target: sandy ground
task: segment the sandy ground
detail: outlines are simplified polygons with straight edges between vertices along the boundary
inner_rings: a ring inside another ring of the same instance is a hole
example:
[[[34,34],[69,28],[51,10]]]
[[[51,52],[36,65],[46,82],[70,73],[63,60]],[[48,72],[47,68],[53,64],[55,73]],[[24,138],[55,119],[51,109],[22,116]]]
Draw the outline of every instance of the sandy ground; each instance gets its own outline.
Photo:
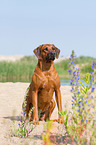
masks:
[[[34,132],[30,133],[29,137],[25,139],[23,138],[15,137],[12,132],[11,130],[14,130],[13,124],[13,120],[15,120],[15,125],[16,123],[17,127],[20,120],[18,119],[20,114],[21,114],[21,108],[24,96],[26,89],[29,85],[29,83],[0,83],[0,145],[16,145],[14,144],[21,145],[35,145],[33,144],[41,145],[43,144],[42,135],[42,134],[44,130],[44,124],[47,124],[44,122],[40,122],[40,125],[37,125],[33,131]],[[70,110],[71,108],[71,98],[72,94],[70,92],[70,86],[61,86],[62,102],[63,109],[67,108],[67,110]],[[61,125],[56,122],[54,122],[53,125],[54,126],[52,132],[54,134],[58,134],[59,136],[60,132],[62,135],[64,130],[60,129],[60,126],[62,129],[62,125]],[[56,106],[54,111],[51,117],[51,119],[56,119],[58,116],[57,110],[57,106]],[[61,142],[57,143],[60,144],[60,143]]]

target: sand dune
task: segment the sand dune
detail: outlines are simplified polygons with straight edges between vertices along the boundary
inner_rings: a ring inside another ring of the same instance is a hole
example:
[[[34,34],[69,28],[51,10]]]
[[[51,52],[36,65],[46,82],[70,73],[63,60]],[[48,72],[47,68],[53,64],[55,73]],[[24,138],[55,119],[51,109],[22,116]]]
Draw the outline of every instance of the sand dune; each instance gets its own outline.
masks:
[[[19,60],[25,56],[23,55],[0,55],[0,61],[9,61],[7,62],[12,61],[13,61],[13,62],[17,60]]]
[[[11,62],[9,61],[16,62],[14,61],[19,60],[25,56],[23,55],[0,55],[0,61],[6,61]],[[63,60],[69,59],[69,57],[59,57],[57,60],[56,58],[54,62],[57,63]]]

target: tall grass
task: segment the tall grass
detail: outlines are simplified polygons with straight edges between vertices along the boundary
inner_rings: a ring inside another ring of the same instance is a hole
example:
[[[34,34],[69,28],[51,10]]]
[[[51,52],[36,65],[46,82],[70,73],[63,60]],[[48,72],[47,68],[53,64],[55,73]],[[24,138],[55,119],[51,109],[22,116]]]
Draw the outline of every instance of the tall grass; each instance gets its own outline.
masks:
[[[68,60],[63,60],[63,61],[56,63],[55,62],[55,67],[61,79],[68,79]]]
[[[31,78],[37,63],[37,60],[35,56],[27,56],[23,57],[21,60],[14,62],[8,62],[4,61],[0,62],[0,81],[3,82],[9,81],[14,82],[30,82],[31,80]],[[81,76],[82,76],[86,73],[92,71],[91,66],[93,60],[95,60],[94,58],[88,57],[83,57],[83,56],[76,58],[76,60],[75,61],[77,66],[78,64],[81,69]],[[55,67],[61,79],[68,79],[68,60],[63,60],[63,61],[56,63],[55,62]]]
[[[78,64],[83,64],[88,63],[92,64],[93,60],[96,60],[95,58],[91,57],[79,56],[81,57],[76,58],[78,57],[75,58],[75,63]]]
[[[36,59],[32,57],[33,58],[29,57],[25,57],[23,58],[19,61],[13,62],[4,62],[6,61],[0,62],[0,81],[14,81],[12,82],[17,81],[25,82],[29,81],[27,82],[31,81],[31,78],[35,68],[37,61]]]

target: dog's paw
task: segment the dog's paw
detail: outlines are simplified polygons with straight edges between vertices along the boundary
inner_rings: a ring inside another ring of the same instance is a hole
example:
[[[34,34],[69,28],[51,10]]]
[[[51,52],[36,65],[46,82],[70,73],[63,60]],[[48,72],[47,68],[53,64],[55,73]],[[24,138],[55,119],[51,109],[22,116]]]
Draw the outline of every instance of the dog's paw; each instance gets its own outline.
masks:
[[[61,119],[54,119],[53,122],[58,122],[60,124],[64,124],[64,121]]]
[[[39,121],[34,120],[32,121],[34,125],[39,125],[40,124]]]

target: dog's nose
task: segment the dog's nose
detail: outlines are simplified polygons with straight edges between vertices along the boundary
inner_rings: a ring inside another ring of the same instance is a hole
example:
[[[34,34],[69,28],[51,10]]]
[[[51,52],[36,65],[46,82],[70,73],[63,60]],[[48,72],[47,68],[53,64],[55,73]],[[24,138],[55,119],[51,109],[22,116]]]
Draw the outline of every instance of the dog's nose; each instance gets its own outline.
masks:
[[[47,63],[48,61],[53,60],[54,62],[55,58],[55,52],[51,51],[47,54],[46,61],[47,59]]]
[[[49,54],[49,59],[54,60],[55,58],[55,52],[51,51]]]
[[[55,52],[51,51],[50,54],[54,56],[55,54]]]

